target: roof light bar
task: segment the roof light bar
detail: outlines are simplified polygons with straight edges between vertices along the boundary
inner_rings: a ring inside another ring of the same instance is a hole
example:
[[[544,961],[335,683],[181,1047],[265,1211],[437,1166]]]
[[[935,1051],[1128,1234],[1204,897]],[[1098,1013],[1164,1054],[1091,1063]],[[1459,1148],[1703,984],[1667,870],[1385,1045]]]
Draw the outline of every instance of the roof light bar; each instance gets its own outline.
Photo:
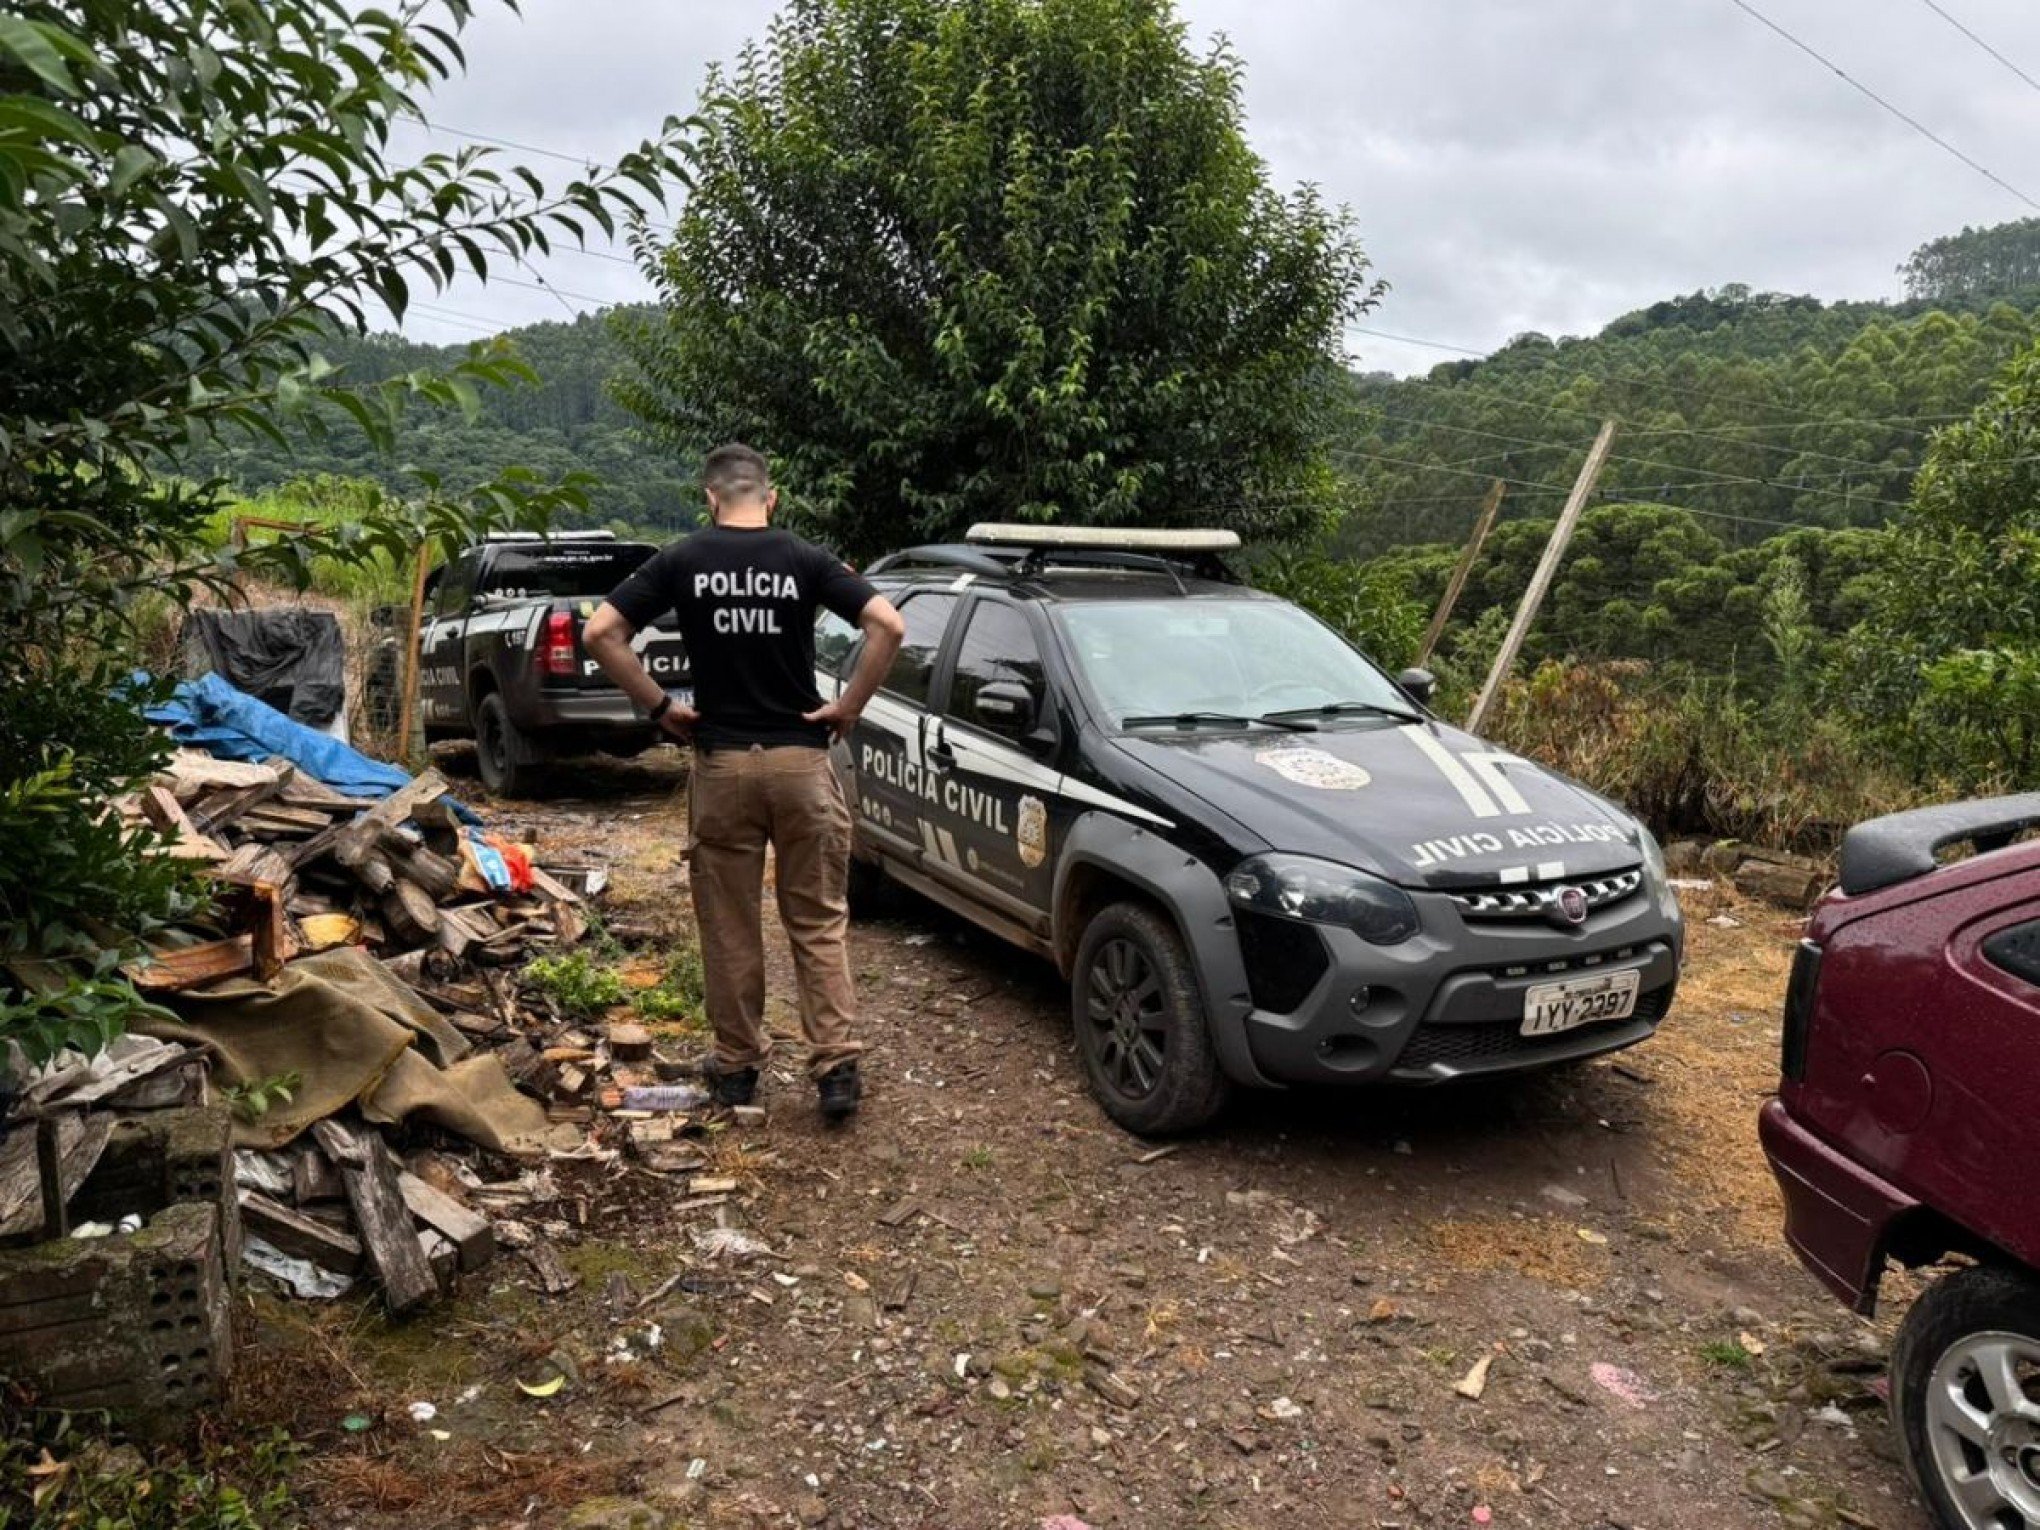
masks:
[[[964,538],[970,544],[1038,549],[1143,552],[1160,555],[1214,553],[1238,550],[1242,543],[1236,531],[1214,529],[1170,530],[998,523],[980,523],[971,527]]]

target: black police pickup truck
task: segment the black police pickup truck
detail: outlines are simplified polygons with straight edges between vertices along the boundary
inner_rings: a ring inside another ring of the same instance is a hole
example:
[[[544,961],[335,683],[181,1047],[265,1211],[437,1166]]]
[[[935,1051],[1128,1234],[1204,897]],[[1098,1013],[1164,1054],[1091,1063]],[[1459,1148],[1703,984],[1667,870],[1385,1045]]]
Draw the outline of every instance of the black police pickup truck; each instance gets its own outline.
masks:
[[[1079,1051],[1092,1090],[1114,1120],[1143,1134],[1191,1129],[1216,1115],[1233,1088],[1376,1080],[1426,1083],[1568,1062],[1643,1041],[1667,1013],[1679,972],[1683,923],[1656,842],[1638,821],[1583,786],[1450,726],[1427,711],[1432,677],[1412,670],[1393,680],[1311,615],[1235,580],[1220,560],[1233,534],[980,526],[965,543],[917,548],[880,561],[869,574],[902,611],[908,635],[886,682],[835,757],[856,817],[853,895],[893,878],[1059,966],[1069,978]],[[827,617],[818,632],[818,679],[827,695],[850,671],[857,633]]]
[[[428,606],[420,637],[420,701],[427,741],[474,738],[481,775],[489,789],[510,796],[532,796],[545,787],[547,763],[558,755],[599,751],[625,756],[638,753],[664,736],[610,681],[581,647],[581,626],[606,596],[657,549],[649,543],[619,541],[609,532],[575,532],[543,537],[530,533],[496,534],[428,574]],[[684,648],[670,619],[649,624],[633,640],[649,671],[671,690],[684,690],[690,677]]]

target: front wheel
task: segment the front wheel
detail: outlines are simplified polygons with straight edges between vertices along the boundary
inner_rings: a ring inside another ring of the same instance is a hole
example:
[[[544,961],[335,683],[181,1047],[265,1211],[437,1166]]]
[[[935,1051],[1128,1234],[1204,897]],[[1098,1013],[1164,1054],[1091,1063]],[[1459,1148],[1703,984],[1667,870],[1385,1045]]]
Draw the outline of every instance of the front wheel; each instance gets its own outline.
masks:
[[[2040,1352],[2040,1282],[2001,1267],[1981,1266],[1957,1272],[1935,1283],[1919,1297],[1903,1323],[1893,1350],[1891,1407],[1913,1481],[1944,1530],[2032,1530],[2040,1525]]]
[[[546,759],[543,750],[515,725],[500,693],[492,693],[483,698],[476,710],[476,756],[481,778],[490,791],[502,796],[516,798],[541,796],[544,783]]]
[[[1191,1132],[1215,1118],[1229,1098],[1230,1084],[1220,1067],[1210,1037],[1200,992],[1183,941],[1171,921],[1143,903],[1123,902],[1107,906],[1090,921],[1080,943],[1072,975],[1072,1008],[1080,1055],[1090,1089],[1111,1119],[1141,1136]]]

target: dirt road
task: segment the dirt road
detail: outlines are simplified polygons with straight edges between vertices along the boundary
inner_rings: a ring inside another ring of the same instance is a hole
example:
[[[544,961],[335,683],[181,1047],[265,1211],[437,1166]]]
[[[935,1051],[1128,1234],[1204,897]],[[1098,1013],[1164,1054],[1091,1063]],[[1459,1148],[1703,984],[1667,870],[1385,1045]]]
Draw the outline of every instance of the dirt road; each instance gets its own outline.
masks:
[[[1878,1400],[1884,1335],[1841,1312],[1783,1252],[1752,1121],[1772,1077],[1793,920],[1703,892],[1687,900],[1693,936],[1686,988],[1659,1039],[1620,1058],[1500,1088],[1255,1098],[1199,1140],[1159,1149],[1112,1128],[1086,1099],[1071,1046],[1065,990],[1052,972],[925,905],[856,929],[855,958],[872,1041],[867,1112],[848,1132],[824,1131],[791,1051],[767,1079],[767,1124],[719,1139],[716,1165],[746,1185],[732,1221],[771,1252],[719,1263],[699,1246],[716,1213],[688,1205],[685,1186],[622,1162],[555,1165],[556,1196],[531,1214],[560,1241],[582,1285],[551,1298],[512,1260],[452,1306],[395,1331],[367,1312],[259,1304],[267,1341],[243,1403],[309,1433],[321,1524],[1249,1527],[1546,1526],[1689,1530],[1780,1524],[1918,1528]],[[581,800],[505,809],[556,849],[611,863],[613,916],[663,935],[685,928],[680,807],[668,768],[655,762],[586,776]],[[543,1401],[515,1389],[538,1366],[567,1371],[571,1384]],[[346,1408],[374,1410],[375,1428],[352,1436],[334,1427]],[[789,1017],[783,948],[773,975],[781,1023]],[[414,1399],[437,1405],[430,1429],[406,1417]]]

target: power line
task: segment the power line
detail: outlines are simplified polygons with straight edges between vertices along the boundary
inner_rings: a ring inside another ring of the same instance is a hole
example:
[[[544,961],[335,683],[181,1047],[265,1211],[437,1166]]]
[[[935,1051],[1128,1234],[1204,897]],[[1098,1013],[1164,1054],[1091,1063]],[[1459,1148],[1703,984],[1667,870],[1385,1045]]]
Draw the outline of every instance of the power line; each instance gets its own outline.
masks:
[[[1777,480],[1725,473],[1706,468],[1618,454],[1610,454],[1609,461],[1669,472],[1702,475],[1713,483],[1725,486],[1757,486],[1795,493],[1808,493],[1856,500],[1856,496],[1843,491],[1810,488],[1801,480],[1795,484],[1782,483]],[[1576,443],[1558,442],[1510,435],[1439,421],[1429,421],[1377,411],[1384,418],[1421,427],[1480,437],[1531,448],[1575,454],[1583,449]],[[1901,502],[1864,495],[1861,502],[1893,509],[1906,508]],[[1708,487],[1712,484],[1695,483],[1677,484],[1667,483],[1667,487]]]
[[[1678,397],[1798,416],[1796,420],[1769,423],[1725,423],[1713,428],[1719,430],[1787,430],[1836,425],[1877,424],[1901,435],[1924,436],[1932,431],[1906,428],[1909,424],[1936,423],[1967,417],[1963,415],[1904,415],[1875,420],[1833,420],[1797,406],[1691,389],[1634,374],[1617,372],[1598,374],[1583,369],[1576,375],[1599,384],[1626,383]],[[1499,351],[1485,352],[1456,344],[1353,326],[1350,332],[1491,361],[1503,354]],[[1599,419],[1606,413],[1550,403],[1531,406]]]
[[[1923,4],[1961,33],[1973,43],[2036,91],[2040,91],[2040,80],[2031,75],[1944,8],[1935,0],[1922,0]]]
[[[2040,203],[2022,191],[1854,77],[1758,9],[1747,0],[1729,0],[1732,4],[1827,69],[1919,134],[2035,211],[2040,213]]]

